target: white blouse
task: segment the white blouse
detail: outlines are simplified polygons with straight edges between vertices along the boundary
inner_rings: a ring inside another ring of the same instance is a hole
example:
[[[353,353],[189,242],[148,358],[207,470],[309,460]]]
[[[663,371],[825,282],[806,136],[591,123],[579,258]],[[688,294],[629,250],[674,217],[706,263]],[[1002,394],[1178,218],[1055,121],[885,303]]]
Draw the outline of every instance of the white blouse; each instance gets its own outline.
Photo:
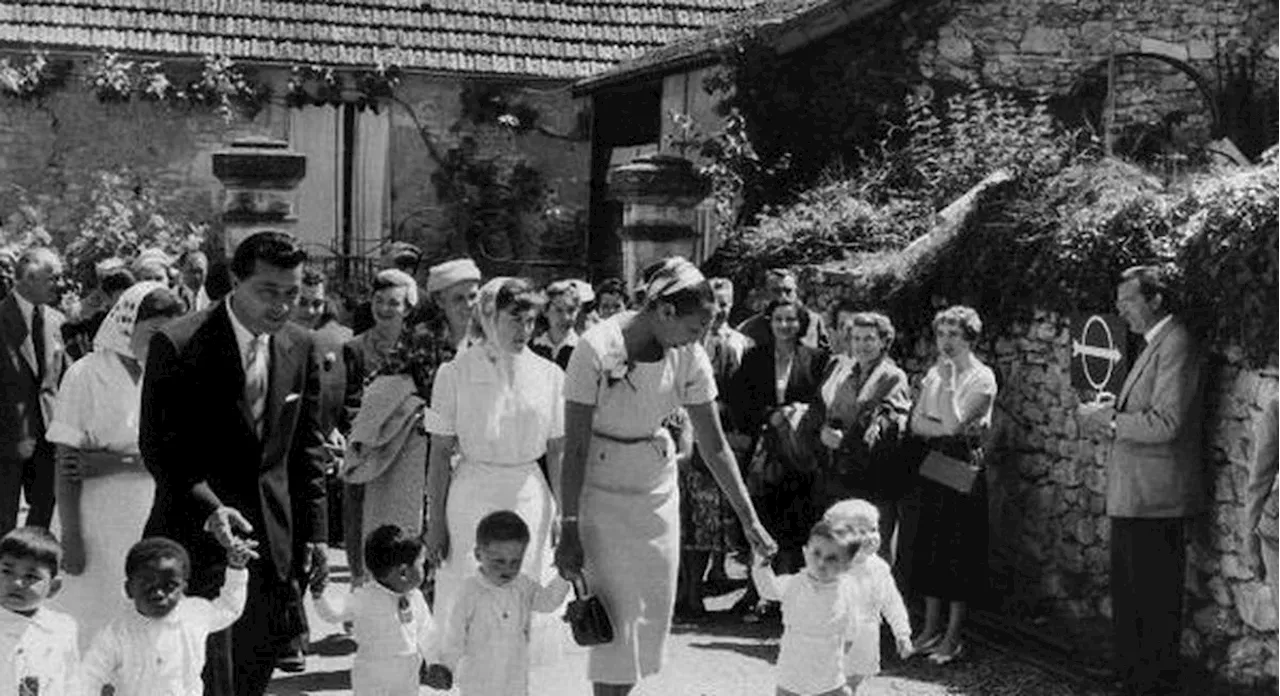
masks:
[[[440,366],[434,380],[431,403],[424,420],[427,431],[434,434],[457,437],[462,454],[467,460],[495,464],[523,464],[536,460],[545,453],[548,440],[564,437],[564,374],[556,364],[537,355],[527,348],[511,358],[509,366],[497,364],[482,344],[467,349],[453,360]]]
[[[116,353],[108,350],[96,350],[68,366],[55,401],[53,418],[45,436],[50,442],[82,449],[104,449],[123,454],[138,454],[138,436],[142,386],[141,380],[135,382]]]
[[[206,659],[205,646],[209,634],[226,628],[235,622],[244,609],[247,594],[248,570],[228,568],[220,595],[212,601],[197,597],[185,597],[175,609],[162,619],[152,619],[139,615],[131,605],[128,612],[114,620],[98,634],[84,659],[82,682],[83,693],[97,695],[105,684],[113,685],[118,696],[199,696],[203,691],[201,675]]]
[[[565,398],[570,401],[595,407],[593,427],[604,435],[622,438],[638,438],[652,435],[666,418],[682,407],[707,404],[715,400],[718,394],[711,362],[701,342],[666,350],[662,360],[651,363],[629,363],[621,323],[631,312],[616,315],[594,326],[582,335],[566,370]]]

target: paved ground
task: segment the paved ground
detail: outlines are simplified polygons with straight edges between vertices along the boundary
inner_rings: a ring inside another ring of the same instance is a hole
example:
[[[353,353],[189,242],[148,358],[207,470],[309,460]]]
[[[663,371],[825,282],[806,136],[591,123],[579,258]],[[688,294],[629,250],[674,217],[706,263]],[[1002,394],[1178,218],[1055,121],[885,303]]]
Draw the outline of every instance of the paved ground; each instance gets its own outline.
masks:
[[[711,617],[694,625],[678,624],[670,643],[669,662],[662,674],[637,687],[634,696],[773,696],[773,662],[776,658],[779,629],[746,624],[717,610],[729,607],[738,592],[708,601]],[[1005,646],[970,640],[964,660],[941,669],[923,660],[885,661],[885,673],[865,683],[858,696],[1104,696],[1103,692],[1081,687],[1058,673],[1027,664]],[[313,650],[306,673],[291,676],[278,671],[270,693],[281,696],[350,694],[348,670],[355,644],[338,627],[322,622],[312,613]],[[585,675],[585,651],[574,646],[558,664],[535,668],[531,676],[531,693],[535,696],[574,696],[590,694]],[[340,552],[334,552],[335,578],[340,582],[345,570]],[[422,696],[441,694],[423,686]]]

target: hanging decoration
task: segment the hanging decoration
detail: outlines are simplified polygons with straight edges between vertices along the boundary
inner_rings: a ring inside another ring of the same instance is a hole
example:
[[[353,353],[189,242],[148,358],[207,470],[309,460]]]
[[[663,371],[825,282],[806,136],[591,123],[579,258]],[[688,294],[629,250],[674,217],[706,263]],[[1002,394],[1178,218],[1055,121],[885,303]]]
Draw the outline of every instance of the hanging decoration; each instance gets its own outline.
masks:
[[[50,61],[46,52],[33,52],[25,62],[15,63],[8,58],[0,58],[0,95],[27,101],[37,101],[64,85],[70,72],[70,61]]]

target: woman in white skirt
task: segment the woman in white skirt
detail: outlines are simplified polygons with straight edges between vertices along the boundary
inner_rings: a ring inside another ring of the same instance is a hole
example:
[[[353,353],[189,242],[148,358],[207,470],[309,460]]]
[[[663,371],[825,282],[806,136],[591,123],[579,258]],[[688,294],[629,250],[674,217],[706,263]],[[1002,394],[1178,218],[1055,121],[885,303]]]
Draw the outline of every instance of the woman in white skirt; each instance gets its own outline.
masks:
[[[134,284],[120,296],[94,337],[94,350],[70,366],[61,384],[46,438],[57,447],[57,505],[63,546],[66,580],[54,603],[77,618],[81,651],[86,650],[96,633],[128,604],[121,579],[124,559],[131,546],[140,538],[153,501],[155,484],[139,457],[138,434],[143,369],[150,338],[165,323],[186,310],[177,296],[157,281]]]
[[[498,277],[482,286],[475,315],[484,341],[463,351],[452,361],[441,365],[435,377],[431,402],[424,421],[431,438],[427,488],[428,519],[426,541],[428,560],[437,566],[434,613],[442,626],[455,598],[476,567],[475,530],[481,518],[501,509],[516,511],[530,528],[530,540],[521,571],[543,584],[553,577],[551,539],[556,512],[553,496],[537,460],[545,454],[550,472],[558,472],[563,452],[563,373],[556,364],[536,355],[526,346],[546,299],[525,279]],[[546,614],[535,617],[530,658],[537,664],[555,658],[560,637],[566,632],[558,616]],[[455,452],[459,455],[453,471],[450,465]]]
[[[646,303],[642,311],[620,313],[585,332],[568,365],[565,389],[565,451],[561,497],[563,531],[556,553],[558,569],[568,578],[583,572],[590,589],[604,601],[614,625],[614,641],[590,650],[587,675],[597,696],[625,696],[641,678],[660,671],[673,608],[680,546],[676,450],[662,421],[679,408],[685,407],[706,464],[741,520],[754,552],[769,557],[777,550],[750,502],[715,409],[716,388],[712,366],[700,342],[714,313],[715,299],[708,282],[691,262],[674,256],[651,265],[643,274]]]

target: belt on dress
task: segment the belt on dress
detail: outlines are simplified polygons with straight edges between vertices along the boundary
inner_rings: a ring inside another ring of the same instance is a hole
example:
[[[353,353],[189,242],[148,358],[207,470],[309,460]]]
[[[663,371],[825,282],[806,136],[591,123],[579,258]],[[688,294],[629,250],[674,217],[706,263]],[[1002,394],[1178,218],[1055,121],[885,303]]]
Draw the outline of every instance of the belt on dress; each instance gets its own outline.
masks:
[[[632,437],[617,436],[599,431],[593,430],[593,436],[612,442],[629,445],[632,444],[637,444],[650,442],[662,436],[662,430],[657,430],[648,435]]]

